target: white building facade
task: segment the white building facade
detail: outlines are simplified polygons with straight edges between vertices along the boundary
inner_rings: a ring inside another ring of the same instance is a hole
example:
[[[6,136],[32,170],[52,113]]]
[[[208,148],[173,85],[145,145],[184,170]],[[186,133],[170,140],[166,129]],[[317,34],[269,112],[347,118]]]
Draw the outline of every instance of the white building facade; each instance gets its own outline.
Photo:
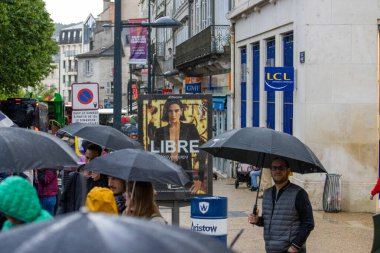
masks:
[[[82,36],[83,30],[83,23],[63,29],[60,32],[59,42],[60,54],[60,92],[65,102],[71,102],[71,84],[78,81],[78,68],[77,61],[75,58],[76,55],[83,52]]]
[[[328,172],[342,175],[341,196],[341,210],[375,212],[377,203],[369,200],[369,193],[378,177],[379,144],[378,129],[379,102],[378,83],[378,48],[378,24],[380,17],[380,1],[342,0],[267,0],[240,1],[229,14],[232,28],[231,48],[233,87],[235,92],[233,126],[236,128],[254,126],[271,128],[292,134],[308,145],[321,160]],[[268,66],[285,67],[294,67],[295,75],[295,87],[293,92],[264,92],[264,68]],[[314,209],[322,209],[322,200],[325,178],[325,174],[295,175],[291,179],[308,190]]]

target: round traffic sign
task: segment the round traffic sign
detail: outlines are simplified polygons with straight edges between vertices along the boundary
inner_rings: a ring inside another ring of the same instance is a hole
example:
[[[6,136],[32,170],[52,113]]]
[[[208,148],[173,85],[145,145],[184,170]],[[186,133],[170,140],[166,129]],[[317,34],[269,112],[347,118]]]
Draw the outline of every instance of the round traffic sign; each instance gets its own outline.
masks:
[[[86,88],[79,90],[77,97],[79,102],[79,103],[84,104],[88,104],[92,102],[94,98],[93,92],[89,89],[87,88]]]

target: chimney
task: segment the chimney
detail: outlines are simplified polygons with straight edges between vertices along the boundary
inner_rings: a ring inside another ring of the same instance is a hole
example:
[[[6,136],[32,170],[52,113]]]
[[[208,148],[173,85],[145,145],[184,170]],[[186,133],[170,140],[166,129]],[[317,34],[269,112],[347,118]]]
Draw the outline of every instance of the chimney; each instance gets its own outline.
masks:
[[[110,0],[103,0],[103,11],[109,8],[110,2]]]

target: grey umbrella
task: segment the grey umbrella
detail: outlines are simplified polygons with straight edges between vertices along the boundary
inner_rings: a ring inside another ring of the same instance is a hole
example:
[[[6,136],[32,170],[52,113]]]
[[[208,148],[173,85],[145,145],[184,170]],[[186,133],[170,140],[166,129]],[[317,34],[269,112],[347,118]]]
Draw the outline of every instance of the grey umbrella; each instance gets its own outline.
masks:
[[[223,253],[232,252],[225,245],[213,238],[180,228],[134,218],[114,216],[94,213],[77,212],[69,215],[61,216],[49,221],[35,224],[23,225],[8,232],[0,234],[0,243],[2,252],[24,253],[70,253],[74,252],[89,253],[136,253],[149,253],[156,252],[175,253],[179,252],[184,253],[209,253],[214,252]]]
[[[79,159],[73,150],[64,142],[52,135],[42,132],[38,132],[22,128],[6,127],[0,127],[0,172],[14,172],[18,173],[29,169],[48,168],[62,168],[66,166],[74,167],[78,166]]]
[[[226,132],[213,138],[199,148],[215,156],[224,158],[244,163],[255,165],[261,168],[269,168],[274,157],[280,157],[285,159],[289,162],[289,166],[293,172],[304,174],[309,173],[327,173],[322,164],[310,148],[303,143],[298,139],[292,135],[266,128],[248,127],[247,128],[235,129]],[[254,214],[257,207],[258,190],[254,208]],[[259,186],[260,188],[261,176],[260,176]]]
[[[57,134],[61,134],[67,133],[68,135],[77,136],[107,148],[115,150],[123,149],[127,148],[136,149],[142,149],[142,145],[136,141],[128,137],[121,132],[116,129],[109,126],[89,124],[79,123],[74,123],[60,129]]]
[[[189,177],[183,169],[168,159],[158,154],[142,150],[132,149],[123,149],[111,153],[104,156],[98,157],[93,160],[84,166],[82,169],[96,172],[120,178],[129,181],[141,181],[180,185],[184,186],[190,182]]]

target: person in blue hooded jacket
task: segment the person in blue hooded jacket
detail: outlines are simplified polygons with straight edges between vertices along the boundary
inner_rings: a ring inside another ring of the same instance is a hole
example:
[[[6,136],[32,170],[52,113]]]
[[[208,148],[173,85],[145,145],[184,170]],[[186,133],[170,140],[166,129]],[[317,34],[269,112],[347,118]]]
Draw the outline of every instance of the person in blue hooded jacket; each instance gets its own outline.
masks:
[[[38,222],[46,220],[52,219],[52,217],[47,211],[42,209],[36,190],[31,183],[27,180],[21,177],[17,176],[10,176],[3,180],[0,184],[0,212],[8,219],[4,223],[1,230],[6,231],[16,226],[27,223]]]

